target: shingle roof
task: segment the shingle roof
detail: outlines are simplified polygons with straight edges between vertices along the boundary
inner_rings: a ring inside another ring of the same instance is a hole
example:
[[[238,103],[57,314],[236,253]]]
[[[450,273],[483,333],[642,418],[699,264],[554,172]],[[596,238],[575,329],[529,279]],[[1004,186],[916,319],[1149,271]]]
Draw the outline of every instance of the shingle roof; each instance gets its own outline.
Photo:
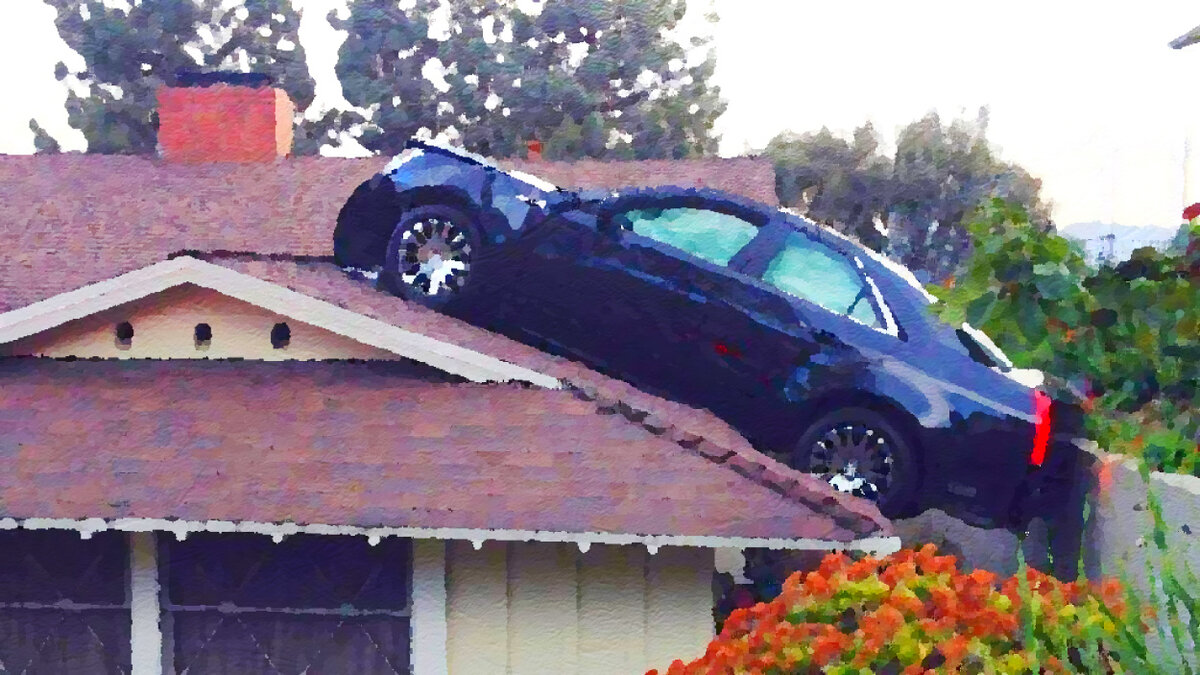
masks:
[[[890,526],[873,507],[768,459],[711,414],[646,394],[581,366],[379,292],[328,263],[303,260],[326,255],[337,211],[354,186],[377,170],[381,161],[308,158],[261,166],[181,166],[128,157],[0,157],[0,238],[7,260],[0,268],[0,313],[158,262],[176,250],[247,250],[277,256],[207,256],[212,262],[373,318],[560,378],[567,391],[530,390],[499,386],[413,382],[328,364],[71,363],[8,361],[0,377],[0,424],[18,432],[0,434],[0,454],[16,464],[15,478],[0,479],[0,513],[12,517],[143,517],[249,520],[305,520],[330,524],[412,523],[421,527],[583,528],[720,536],[847,539],[890,535]],[[460,427],[445,420],[464,405],[475,420]],[[409,401],[409,420],[389,414],[388,402]],[[343,438],[335,463],[317,450],[333,446]],[[586,504],[617,504],[613,518]],[[421,460],[411,464],[389,462],[408,451]],[[710,164],[717,179],[732,165]],[[443,509],[428,493],[460,506]],[[620,187],[611,180],[579,187]],[[542,176],[570,185],[549,169]],[[708,186],[736,190],[715,180]],[[379,486],[361,482],[378,475]],[[657,182],[639,174],[636,183]]]
[[[615,414],[599,414],[595,403],[561,390],[443,382],[414,372],[394,373],[378,364],[300,362],[57,361],[42,359],[0,360],[0,418],[7,430],[0,438],[6,469],[0,477],[0,518],[153,518],[384,527],[503,529],[683,536],[806,539],[846,541],[883,533],[883,527],[829,504],[815,509],[715,463],[699,447],[688,450]]]
[[[156,263],[177,250],[232,250],[321,256],[329,254],[337,213],[355,187],[382,167],[385,160],[306,157],[259,165],[229,164],[181,165],[137,157],[64,154],[35,156],[0,156],[0,243],[4,245],[5,263],[0,269],[0,312]],[[742,158],[657,162],[522,163],[521,168],[570,188],[617,188],[631,185],[702,184],[774,204],[774,169],[768,160]]]

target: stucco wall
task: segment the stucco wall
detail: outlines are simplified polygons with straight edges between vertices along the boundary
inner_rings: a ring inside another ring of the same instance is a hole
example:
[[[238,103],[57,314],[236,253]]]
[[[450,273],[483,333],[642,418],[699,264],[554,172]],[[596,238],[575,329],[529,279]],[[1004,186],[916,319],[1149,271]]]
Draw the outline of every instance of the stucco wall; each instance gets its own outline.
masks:
[[[1153,540],[1153,518],[1147,501],[1151,490],[1161,504],[1166,546],[1175,565],[1186,564],[1200,576],[1200,477],[1152,472],[1147,479],[1141,475],[1133,461],[1116,455],[1100,456],[1095,468],[1095,485],[1089,496],[1090,513],[1085,534],[1085,549],[1091,557],[1085,560],[1094,576],[1128,574],[1130,579],[1144,588],[1163,562],[1161,553]]]
[[[447,657],[449,673],[471,674],[577,673],[581,675],[627,674],[665,667],[674,659],[699,657],[713,636],[712,550],[664,547],[655,556],[638,546],[593,546],[584,554],[573,544],[487,542],[477,552],[469,542],[452,542],[447,547]]]
[[[314,326],[289,319],[205,288],[185,284],[6,345],[0,345],[0,354],[63,357],[210,359],[240,358],[266,360],[352,359],[397,359],[395,355]],[[279,322],[287,323],[292,335],[286,347],[275,349],[270,338],[272,327]],[[135,335],[128,346],[118,345],[115,332],[116,325],[127,321],[132,325]],[[212,329],[212,338],[208,346],[196,346],[195,326],[206,322]]]
[[[1156,586],[1156,593],[1161,595],[1164,564],[1169,562],[1177,575],[1183,574],[1188,591],[1194,594],[1199,590],[1187,577],[1200,578],[1200,477],[1154,472],[1143,478],[1134,461],[1121,456],[1100,454],[1093,467],[1093,485],[1088,497],[1089,516],[1084,531],[1084,561],[1090,578],[1116,577],[1134,586],[1143,597],[1148,597],[1152,584]],[[1154,519],[1149,507],[1149,498],[1152,493],[1161,507],[1166,555],[1154,540]],[[1179,606],[1180,614],[1175,624],[1184,628],[1184,653],[1188,654],[1193,668],[1200,668],[1200,655],[1186,637],[1188,617],[1187,610]],[[1149,649],[1176,652],[1169,637],[1164,641],[1152,630],[1147,636]],[[1170,636],[1172,618],[1165,607],[1159,607],[1160,626]]]

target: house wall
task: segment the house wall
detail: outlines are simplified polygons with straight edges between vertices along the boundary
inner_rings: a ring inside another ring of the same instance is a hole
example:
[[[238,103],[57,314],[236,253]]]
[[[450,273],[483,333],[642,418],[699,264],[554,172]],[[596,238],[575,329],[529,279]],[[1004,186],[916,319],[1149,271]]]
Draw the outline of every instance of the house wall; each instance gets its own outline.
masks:
[[[663,548],[654,556],[639,546],[593,546],[583,554],[572,544],[486,542],[479,551],[469,542],[449,542],[446,555],[447,663],[449,672],[486,675],[490,673],[577,673],[584,675],[643,672],[651,668],[664,668],[677,658],[688,659],[700,656],[713,636],[712,550],[691,548]]]
[[[395,354],[363,344],[321,328],[293,320],[205,288],[185,284],[5,345],[0,345],[0,355],[132,359],[142,358],[213,359],[239,358],[265,360],[354,359],[398,359]],[[287,347],[274,349],[270,337],[272,326],[285,321],[292,332]],[[126,320],[134,327],[134,337],[128,346],[117,345],[115,326]],[[197,346],[194,339],[195,328],[198,323],[209,323],[213,336],[208,346]]]

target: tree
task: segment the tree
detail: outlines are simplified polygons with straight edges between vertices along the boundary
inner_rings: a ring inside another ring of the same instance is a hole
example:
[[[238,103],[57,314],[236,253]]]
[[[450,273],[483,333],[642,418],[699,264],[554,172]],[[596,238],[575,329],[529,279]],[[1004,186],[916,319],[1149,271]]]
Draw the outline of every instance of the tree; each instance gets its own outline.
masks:
[[[56,154],[61,152],[60,144],[34,119],[29,122],[30,128],[34,135],[34,141],[35,153],[40,154]]]
[[[85,70],[73,74],[60,62],[56,74],[61,81],[71,77],[88,92],[84,96],[69,92],[67,106],[70,123],[84,133],[90,153],[147,154],[155,153],[157,136],[156,95],[158,87],[171,82],[180,70],[219,69],[260,72],[272,75],[275,84],[286,91],[301,112],[314,100],[314,86],[298,36],[299,16],[289,0],[246,0],[233,6],[222,0],[179,0],[170,2],[131,0],[120,7],[100,0],[47,0],[57,11],[56,25],[63,40],[84,58]]]
[[[986,140],[987,112],[982,109],[976,122],[956,120],[946,127],[934,112],[909,125],[899,134],[893,172],[892,216],[889,220],[893,253],[911,267],[925,271],[938,281],[951,276],[970,253],[971,241],[965,221],[983,201],[996,198],[1023,205],[1031,224],[1044,231],[1050,227],[1048,210],[1039,200],[1040,183],[1021,168],[998,161]]]
[[[522,155],[529,140],[541,140],[551,158],[598,157],[683,157],[714,152],[713,122],[723,109],[717,90],[706,83],[713,67],[711,50],[703,62],[688,65],[686,49],[670,35],[687,9],[684,0],[627,0],[609,3],[586,0],[547,0],[536,14],[528,14],[513,0],[448,0],[439,19],[434,0],[411,0],[402,11],[397,3],[354,0],[347,19],[332,18],[336,26],[349,34],[340,51],[337,70],[347,101],[370,114],[359,140],[372,151],[395,153],[411,135],[449,133],[469,150],[496,156]],[[693,46],[700,48],[708,44],[701,38]]]
[[[803,207],[809,217],[852,235],[875,250],[880,250],[885,242],[883,230],[875,224],[878,219],[881,224],[887,219],[888,200],[891,190],[891,161],[877,153],[879,141],[873,126],[867,124],[855,130],[852,141],[848,142],[823,128],[818,132],[804,135],[786,134],[778,136],[767,146],[766,153],[776,164],[777,191],[783,204]]]
[[[954,275],[970,253],[971,241],[965,222],[981,202],[996,197],[1023,205],[1037,228],[1051,228],[1048,209],[1039,199],[1040,183],[1018,166],[998,161],[986,140],[987,114],[985,109],[974,122],[958,120],[946,125],[933,113],[908,125],[899,133],[895,155],[890,158],[880,154],[878,137],[870,123],[857,129],[849,141],[824,130],[802,135],[782,134],[771,141],[765,153],[776,162],[778,195],[783,204],[801,208],[811,217],[854,236],[873,248],[884,249],[909,267],[940,281]]]
[[[973,244],[964,265],[946,287],[930,287],[943,302],[934,309],[952,326],[966,322],[986,332],[1019,366],[1038,368],[1065,378],[1097,375],[1094,367],[1100,339],[1091,326],[1092,312],[1098,305],[1084,285],[1090,270],[1079,246],[1033,222],[1023,205],[994,197],[967,215],[965,226]]]

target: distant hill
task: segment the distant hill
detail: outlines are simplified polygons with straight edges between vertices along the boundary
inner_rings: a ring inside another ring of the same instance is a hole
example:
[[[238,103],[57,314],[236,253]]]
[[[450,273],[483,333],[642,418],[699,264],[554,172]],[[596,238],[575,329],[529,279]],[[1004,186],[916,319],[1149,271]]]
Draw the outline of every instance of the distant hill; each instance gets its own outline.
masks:
[[[1094,264],[1100,262],[1108,257],[1110,248],[1108,237],[1112,235],[1111,249],[1113,259],[1118,262],[1128,259],[1135,249],[1148,246],[1161,250],[1168,246],[1177,229],[1154,226],[1133,226],[1096,222],[1072,223],[1058,228],[1059,233],[1066,237],[1081,242],[1086,250],[1089,261]]]

